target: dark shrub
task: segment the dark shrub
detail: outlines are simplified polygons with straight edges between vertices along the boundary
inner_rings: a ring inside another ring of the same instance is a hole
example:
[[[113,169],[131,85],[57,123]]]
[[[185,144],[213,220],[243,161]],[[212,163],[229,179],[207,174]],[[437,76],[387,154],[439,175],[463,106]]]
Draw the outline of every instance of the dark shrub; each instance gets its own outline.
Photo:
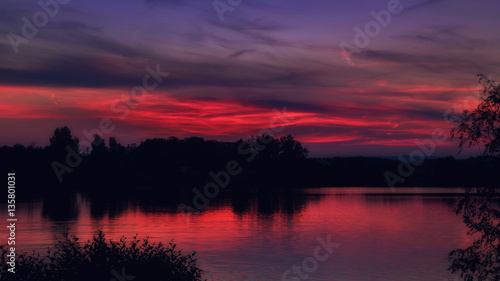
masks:
[[[42,281],[47,280],[82,281],[113,281],[132,280],[136,281],[151,280],[158,280],[195,281],[201,280],[202,270],[198,268],[197,261],[194,257],[196,253],[183,255],[180,250],[176,250],[176,245],[171,242],[166,245],[162,243],[150,243],[147,237],[141,241],[135,236],[130,243],[123,236],[118,242],[105,239],[105,235],[100,229],[92,240],[85,243],[80,243],[77,237],[66,233],[64,240],[60,241],[44,256],[34,253],[30,255],[24,253],[16,256],[15,274],[8,272],[7,255],[10,246],[5,245],[0,246],[2,274],[0,280]]]

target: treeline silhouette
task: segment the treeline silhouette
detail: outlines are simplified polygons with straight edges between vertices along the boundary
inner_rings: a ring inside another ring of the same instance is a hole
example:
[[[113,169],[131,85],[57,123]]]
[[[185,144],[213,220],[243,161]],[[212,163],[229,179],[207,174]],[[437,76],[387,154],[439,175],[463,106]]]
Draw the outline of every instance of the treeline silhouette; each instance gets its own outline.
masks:
[[[96,134],[89,150],[80,151],[78,138],[74,137],[68,127],[62,127],[55,130],[48,146],[44,147],[15,145],[11,147],[6,146],[0,147],[0,167],[3,172],[15,172],[17,176],[18,193],[40,194],[80,191],[96,192],[104,194],[164,192],[174,195],[190,194],[192,187],[201,187],[214,179],[209,174],[226,170],[228,161],[236,162],[241,173],[230,177],[227,189],[237,190],[323,186],[388,186],[384,174],[387,170],[397,174],[400,161],[394,159],[369,157],[340,157],[324,159],[307,158],[309,151],[290,135],[279,138],[263,135],[233,142],[214,141],[196,137],[180,139],[175,137],[147,139],[138,145],[122,145],[112,136],[107,141]],[[478,157],[461,160],[447,158],[427,159],[411,175],[404,178],[404,182],[399,182],[397,186],[475,186],[494,182],[496,173],[500,170],[500,161],[498,157]]]

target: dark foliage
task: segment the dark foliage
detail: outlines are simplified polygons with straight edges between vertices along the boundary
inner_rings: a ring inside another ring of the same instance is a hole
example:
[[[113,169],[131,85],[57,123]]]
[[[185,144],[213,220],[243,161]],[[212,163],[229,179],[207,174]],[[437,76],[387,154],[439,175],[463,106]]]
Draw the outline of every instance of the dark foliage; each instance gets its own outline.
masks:
[[[42,147],[16,145],[12,147],[0,146],[0,169],[15,172],[19,177],[18,185],[24,187],[17,191],[32,195],[39,194],[70,192],[79,190],[104,193],[141,192],[167,192],[171,194],[189,192],[190,188],[201,185],[211,180],[209,173],[225,170],[228,161],[238,161],[244,171],[231,182],[270,183],[281,177],[285,176],[288,169],[297,169],[299,164],[303,164],[309,151],[291,136],[287,136],[277,139],[267,136],[252,137],[245,141],[223,142],[194,137],[179,139],[175,137],[147,139],[138,145],[122,146],[115,137],[110,137],[107,146],[103,137],[95,134],[91,144],[91,150],[80,150],[78,138],[73,137],[68,127],[62,127],[55,130],[50,142],[50,146]]]
[[[473,110],[465,110],[462,114],[460,119],[455,121],[455,126],[452,131],[452,136],[460,139],[460,149],[465,145],[469,146],[478,145],[484,145],[484,155],[496,155],[500,154],[500,85],[496,85],[495,81],[488,79],[485,75],[479,74],[479,81],[484,87],[481,96],[481,103]]]
[[[451,264],[449,268],[452,272],[459,272],[461,277],[466,281],[500,280],[500,188],[498,188],[498,158],[491,164],[495,168],[484,171],[476,171],[475,176],[476,182],[470,188],[466,188],[466,197],[459,201],[455,210],[457,215],[461,215],[464,223],[469,230],[468,235],[476,235],[472,245],[464,249],[453,250],[448,257]],[[462,113],[461,119],[455,121],[455,126],[452,130],[452,136],[460,139],[460,149],[465,145],[471,146],[476,145],[484,145],[484,155],[500,155],[500,86],[495,84],[493,80],[488,79],[483,75],[479,75],[479,82],[483,84],[484,88],[481,95],[481,102],[474,111],[466,110]],[[488,177],[488,182],[484,184],[484,177]]]
[[[58,198],[76,191],[82,191],[99,194],[99,196],[130,196],[130,194],[149,194],[168,195],[164,198],[194,197],[191,192],[194,187],[201,188],[213,179],[209,174],[226,170],[228,161],[236,161],[242,172],[232,177],[227,189],[237,190],[323,186],[388,186],[383,173],[389,171],[397,173],[400,160],[369,157],[359,157],[316,159],[307,158],[309,151],[291,136],[276,138],[264,135],[234,142],[224,142],[204,139],[196,137],[181,139],[175,137],[147,139],[138,145],[123,146],[113,136],[106,142],[102,137],[96,135],[91,143],[92,150],[88,152],[73,150],[78,141],[67,127],[56,129],[51,140],[51,145],[44,148],[31,145],[27,147],[20,145],[0,147],[0,170],[14,172],[18,175],[17,184],[21,187],[16,192],[23,196],[54,195]],[[412,175],[405,178],[398,186],[471,186],[496,182],[496,171],[500,170],[500,157],[479,157],[462,160],[447,157],[435,159],[425,159],[424,163],[416,168]],[[59,182],[55,168],[60,173],[63,181]]]
[[[81,244],[78,238],[72,235],[66,234],[64,240],[60,241],[44,256],[34,253],[30,255],[25,253],[18,256],[16,261],[15,274],[9,273],[6,255],[10,246],[0,246],[0,253],[2,253],[2,274],[0,280],[11,281],[53,281],[57,280],[88,281],[132,280],[137,281],[163,280],[196,281],[202,280],[202,270],[198,268],[195,252],[191,254],[184,254],[171,242],[166,245],[159,243],[150,243],[148,238],[141,240],[134,237],[129,243],[124,236],[118,241],[106,240],[104,232],[100,231],[91,240]]]
[[[469,229],[468,234],[477,237],[471,245],[464,249],[457,249],[452,251],[449,255],[449,260],[451,264],[449,268],[452,272],[459,272],[462,278],[466,281],[500,280],[500,190],[497,188],[468,188],[466,191],[468,195],[457,204],[456,211],[457,215],[461,215],[464,223]]]

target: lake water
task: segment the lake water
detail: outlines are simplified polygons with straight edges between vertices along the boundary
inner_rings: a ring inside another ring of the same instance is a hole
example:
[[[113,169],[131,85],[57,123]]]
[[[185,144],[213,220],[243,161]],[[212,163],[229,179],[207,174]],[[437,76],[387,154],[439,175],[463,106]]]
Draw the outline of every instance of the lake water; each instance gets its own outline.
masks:
[[[204,277],[210,280],[445,280],[454,280],[454,276],[447,271],[448,265],[447,256],[450,250],[467,247],[473,239],[465,234],[467,230],[460,218],[452,212],[461,194],[461,189],[437,188],[400,188],[393,192],[388,188],[323,188],[310,189],[291,195],[270,194],[238,195],[226,194],[212,200],[211,205],[198,213],[186,215],[170,204],[164,204],[161,197],[153,201],[121,200],[111,203],[106,200],[76,194],[67,200],[35,200],[17,204],[17,246],[19,250],[43,250],[59,239],[67,228],[83,240],[87,240],[99,227],[111,238],[117,239],[124,235],[130,238],[137,233],[141,237],[148,236],[154,241],[168,242],[172,239],[184,251],[196,250],[200,265],[206,272]],[[292,271],[287,279],[282,279],[283,273],[295,265],[302,266],[304,261],[309,272],[301,270],[302,278]],[[329,237],[331,243],[340,244],[330,253],[319,247],[319,240],[327,241]],[[0,239],[5,243],[7,232],[3,231]]]

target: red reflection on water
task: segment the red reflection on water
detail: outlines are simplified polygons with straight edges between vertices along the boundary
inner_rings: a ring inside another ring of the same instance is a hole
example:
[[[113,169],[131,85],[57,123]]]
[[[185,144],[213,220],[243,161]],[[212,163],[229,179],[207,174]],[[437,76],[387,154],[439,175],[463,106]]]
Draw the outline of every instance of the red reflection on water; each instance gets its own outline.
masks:
[[[271,264],[278,268],[285,268],[310,255],[315,247],[317,238],[331,236],[333,242],[342,244],[335,252],[335,258],[323,264],[317,276],[326,276],[334,272],[362,277],[371,272],[385,272],[392,276],[403,276],[409,272],[444,276],[448,265],[445,259],[450,250],[467,246],[472,241],[460,219],[453,213],[454,197],[420,196],[368,196],[357,194],[332,194],[322,197],[312,195],[306,196],[303,202],[288,210],[284,207],[288,201],[269,202],[268,198],[263,199],[249,197],[243,212],[235,213],[229,200],[221,205],[209,207],[197,214],[190,214],[188,218],[184,214],[167,212],[167,208],[151,206],[126,206],[122,213],[115,213],[112,209],[102,212],[100,217],[91,217],[91,203],[83,197],[78,197],[76,201],[77,216],[73,219],[55,222],[42,213],[42,203],[19,203],[18,249],[42,249],[53,244],[65,229],[71,227],[70,232],[80,237],[82,241],[89,240],[99,227],[111,238],[118,240],[122,235],[130,238],[137,234],[143,239],[147,234],[153,241],[168,242],[173,239],[183,251],[197,250],[202,266],[216,276],[230,276],[236,269],[247,275],[259,267],[258,274],[279,278],[281,272],[272,271],[263,265]],[[267,207],[277,205],[274,213]]]

